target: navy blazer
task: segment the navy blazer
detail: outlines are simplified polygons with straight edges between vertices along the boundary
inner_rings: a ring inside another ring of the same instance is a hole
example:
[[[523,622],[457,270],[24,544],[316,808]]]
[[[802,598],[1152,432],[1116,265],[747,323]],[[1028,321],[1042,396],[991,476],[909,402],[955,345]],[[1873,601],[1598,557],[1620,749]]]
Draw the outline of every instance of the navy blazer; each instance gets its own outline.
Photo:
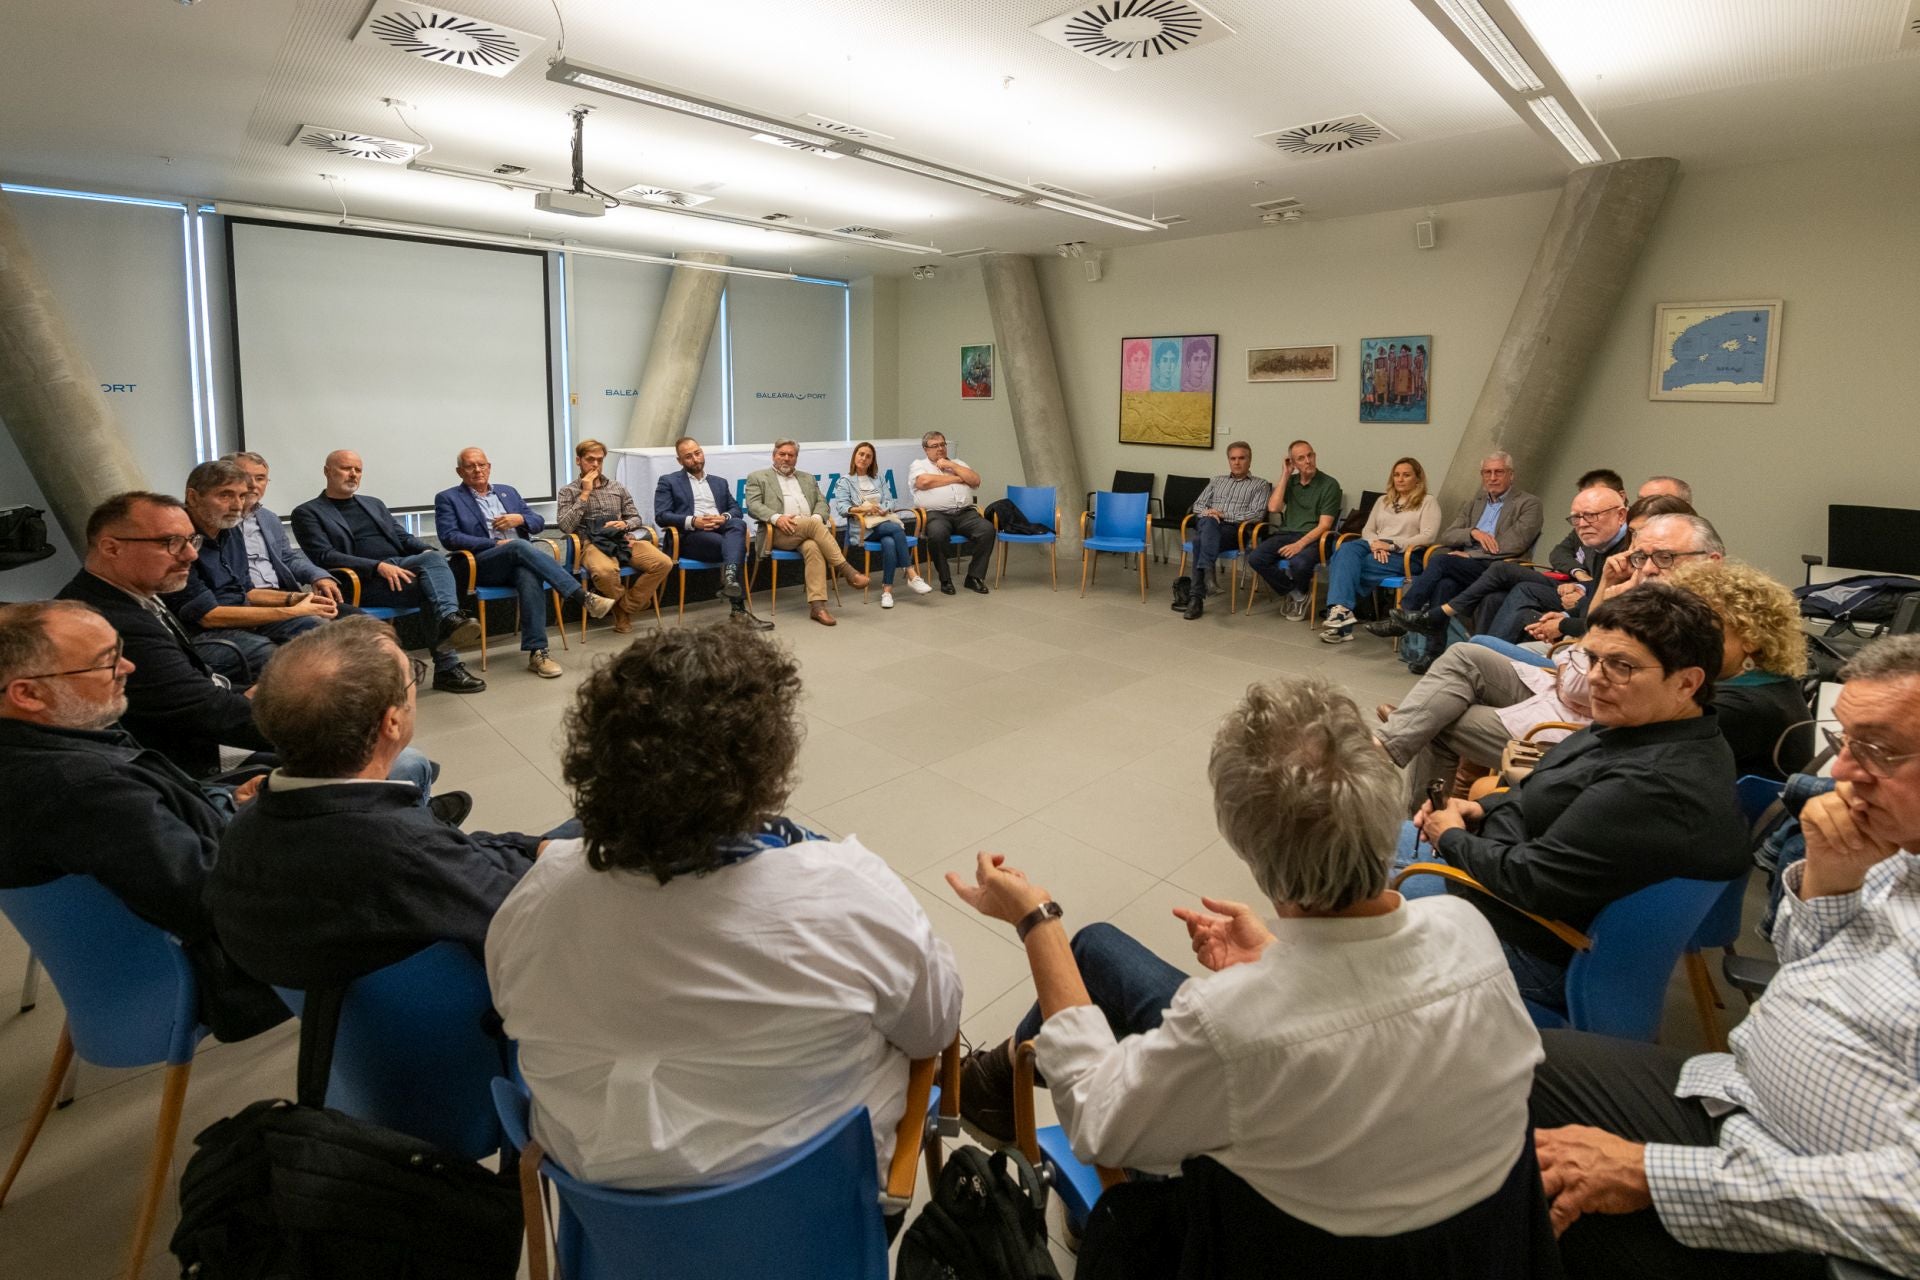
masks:
[[[673,527],[683,532],[688,530],[690,521],[694,514],[691,478],[683,468],[662,476],[657,482],[654,500],[654,517],[657,524]],[[736,518],[740,515],[732,489],[725,480],[709,474],[705,478],[720,514]]]
[[[291,516],[295,536],[303,549],[317,564],[328,569],[349,568],[364,574],[374,572],[387,557],[374,558],[360,553],[345,517],[323,493],[295,508]],[[406,531],[382,501],[363,494],[356,494],[355,498],[375,520],[389,528],[396,542],[407,555],[435,550],[430,544]]]
[[[474,494],[464,483],[436,493],[435,500],[436,535],[444,546],[453,551],[465,550],[477,553],[495,546],[500,536],[489,524]],[[512,531],[513,535],[528,539],[545,529],[545,521],[529,508],[515,489],[505,484],[493,484],[492,491],[499,498],[506,513],[520,515],[525,522]]]

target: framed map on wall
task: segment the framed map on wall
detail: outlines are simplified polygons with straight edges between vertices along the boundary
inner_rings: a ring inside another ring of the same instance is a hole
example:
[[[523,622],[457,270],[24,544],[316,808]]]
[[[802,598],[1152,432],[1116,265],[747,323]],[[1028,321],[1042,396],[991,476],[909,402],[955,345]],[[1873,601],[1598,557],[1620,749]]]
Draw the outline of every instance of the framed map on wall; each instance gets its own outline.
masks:
[[[1749,301],[1657,304],[1649,398],[1656,401],[1774,403],[1782,299]]]
[[[1218,334],[1122,338],[1119,442],[1211,449],[1213,444]]]

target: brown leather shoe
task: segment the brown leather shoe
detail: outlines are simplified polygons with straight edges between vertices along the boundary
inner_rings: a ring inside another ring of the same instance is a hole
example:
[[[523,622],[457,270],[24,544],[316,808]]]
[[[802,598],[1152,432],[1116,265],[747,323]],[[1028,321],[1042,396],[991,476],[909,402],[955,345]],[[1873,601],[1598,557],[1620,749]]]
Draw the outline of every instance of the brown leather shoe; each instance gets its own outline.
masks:
[[[632,630],[631,614],[624,604],[616,604],[612,614],[612,628],[615,633],[626,634]]]
[[[809,606],[809,614],[812,620],[826,626],[832,626],[837,625],[834,618],[823,603],[816,603]]]
[[[1395,704],[1383,702],[1376,706],[1376,717],[1383,723],[1388,722],[1393,712],[1397,709]]]
[[[854,568],[851,561],[843,561],[839,568],[849,585],[859,589],[864,589],[870,581],[869,575]]]

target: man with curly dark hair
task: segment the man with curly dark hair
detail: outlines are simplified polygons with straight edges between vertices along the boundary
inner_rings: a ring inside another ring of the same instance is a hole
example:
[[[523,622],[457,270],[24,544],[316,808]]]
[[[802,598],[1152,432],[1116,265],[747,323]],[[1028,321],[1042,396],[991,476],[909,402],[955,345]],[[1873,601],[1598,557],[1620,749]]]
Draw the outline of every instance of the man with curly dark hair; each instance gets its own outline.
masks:
[[[866,1106],[882,1170],[905,1109],[908,1059],[935,1055],[958,1031],[963,990],[952,954],[896,873],[855,839],[829,840],[782,818],[802,737],[798,667],[790,654],[752,630],[655,631],[603,664],[581,684],[568,715],[563,767],[585,837],[554,841],[496,914],[485,949],[492,990],[531,1092],[533,1133],[567,1171],[590,1182],[637,1189],[711,1182],[806,1141],[856,1106]]]

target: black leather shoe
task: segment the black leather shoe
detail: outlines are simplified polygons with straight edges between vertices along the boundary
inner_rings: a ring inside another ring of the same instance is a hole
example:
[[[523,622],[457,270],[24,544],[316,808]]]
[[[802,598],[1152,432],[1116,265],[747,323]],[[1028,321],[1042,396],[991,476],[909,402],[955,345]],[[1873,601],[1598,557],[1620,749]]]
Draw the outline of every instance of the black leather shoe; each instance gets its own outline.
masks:
[[[1370,622],[1366,624],[1366,629],[1370,634],[1384,638],[1397,638],[1407,634],[1407,628],[1388,619]]]
[[[428,807],[437,819],[454,827],[461,827],[473,808],[473,798],[466,792],[456,790],[437,793],[430,798]]]
[[[774,629],[775,624],[768,620],[760,619],[745,607],[738,607],[733,610],[730,616],[730,622],[756,630],[767,631]]]
[[[458,612],[440,619],[436,640],[432,648],[439,649],[444,647],[463,648],[476,644],[480,640],[481,634],[479,623],[467,614]]]
[[[1184,619],[1193,620],[1203,616],[1205,595],[1203,592],[1196,592],[1190,595],[1189,601],[1183,613]]]
[[[1009,1145],[1015,1140],[1014,1101],[1015,1080],[1010,1042],[1003,1042],[993,1049],[970,1051],[961,1063],[960,1105],[962,1121],[979,1135],[999,1145]]]
[[[989,589],[984,580],[968,576],[964,581],[965,588],[973,592],[984,595],[989,594]]]
[[[942,594],[951,596],[956,594],[956,589],[953,585],[950,580],[943,579],[940,584],[940,590]]]
[[[462,694],[477,693],[486,689],[486,682],[473,674],[461,664],[456,663],[452,667],[436,672],[431,686],[436,690]]]
[[[1444,632],[1448,621],[1443,614],[1438,620],[1426,610],[1408,610],[1396,607],[1389,611],[1389,621],[1407,630],[1433,634]]]
[[[729,563],[723,567],[721,595],[730,601],[741,601],[744,597],[744,591],[740,583],[737,568]]]
[[[1191,590],[1192,580],[1190,576],[1183,575],[1175,579],[1172,585],[1172,600],[1171,609],[1176,612],[1184,611],[1191,597]]]

